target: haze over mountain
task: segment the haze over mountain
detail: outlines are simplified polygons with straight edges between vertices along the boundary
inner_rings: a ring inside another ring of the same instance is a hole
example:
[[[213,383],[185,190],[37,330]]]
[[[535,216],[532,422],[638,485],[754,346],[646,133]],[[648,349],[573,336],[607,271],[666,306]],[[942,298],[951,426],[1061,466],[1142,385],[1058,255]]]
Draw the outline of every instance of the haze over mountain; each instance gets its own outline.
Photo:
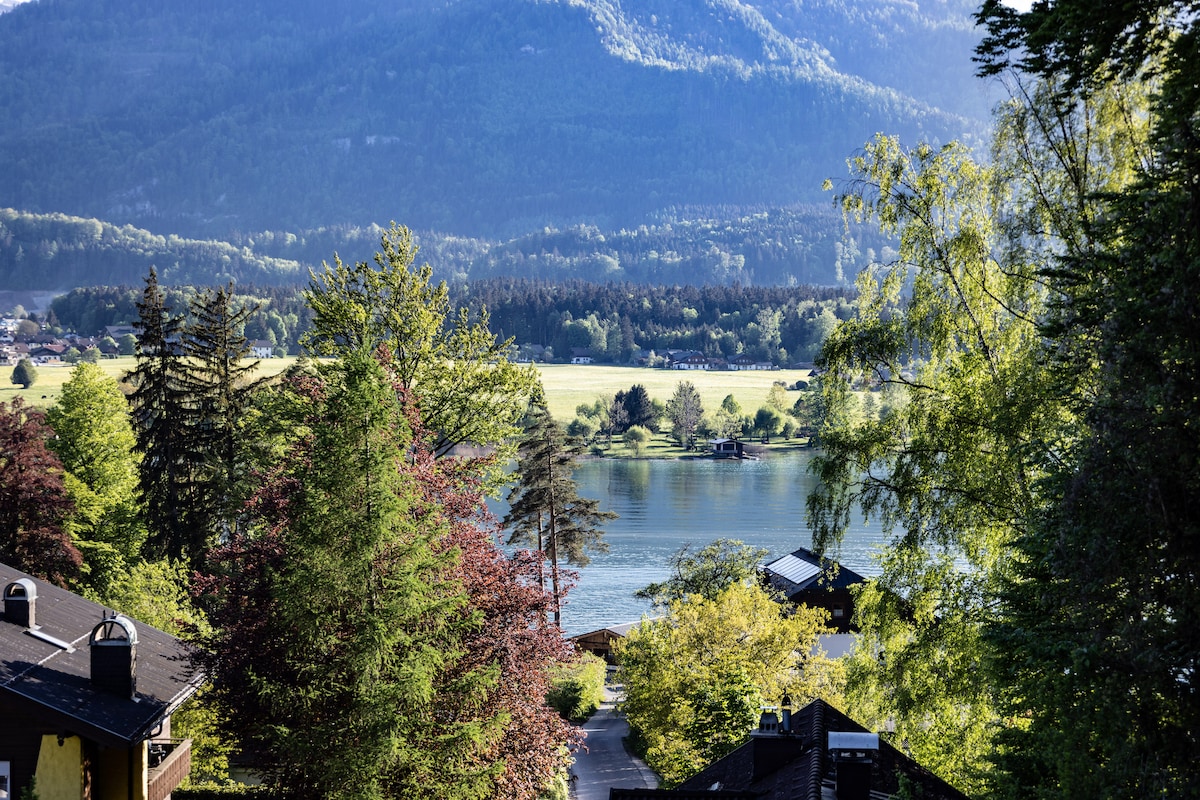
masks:
[[[59,212],[204,238],[396,220],[416,228],[498,238],[582,222],[608,230],[694,209],[750,210],[829,201],[819,190],[823,178],[845,175],[844,160],[878,130],[940,141],[977,135],[986,123],[986,87],[972,76],[974,0],[846,0],[422,0],[210,0],[204,3],[160,3],[147,0],[35,0],[0,15],[0,205],[31,212]]]

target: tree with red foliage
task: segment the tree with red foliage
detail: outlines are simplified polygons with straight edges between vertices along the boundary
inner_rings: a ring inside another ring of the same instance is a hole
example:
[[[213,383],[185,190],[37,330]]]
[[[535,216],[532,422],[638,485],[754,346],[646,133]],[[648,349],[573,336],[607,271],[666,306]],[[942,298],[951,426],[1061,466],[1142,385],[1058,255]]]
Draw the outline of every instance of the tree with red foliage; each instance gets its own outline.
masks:
[[[496,777],[492,797],[515,800],[538,797],[567,765],[568,749],[578,746],[583,736],[544,702],[549,686],[549,668],[571,657],[571,650],[557,625],[547,624],[547,612],[554,607],[554,596],[543,588],[541,580],[541,554],[524,549],[507,558],[497,545],[498,527],[483,501],[482,479],[492,468],[487,458],[435,459],[431,447],[420,447],[405,467],[429,502],[429,512],[444,518],[449,528],[439,543],[441,548],[458,552],[456,574],[467,593],[467,603],[460,613],[478,618],[478,626],[463,638],[463,656],[446,677],[452,685],[454,672],[487,669],[495,671],[496,681],[482,701],[480,711],[504,718],[504,735],[478,756],[484,761],[502,761],[505,770]]]
[[[558,629],[544,623],[549,599],[537,581],[537,560],[525,554],[510,560],[499,549],[482,501],[482,483],[489,461],[435,458],[434,434],[426,432],[406,392],[383,378],[390,359],[354,353],[282,388],[294,396],[279,406],[299,410],[294,429],[305,432],[264,479],[251,505],[256,524],[213,553],[214,572],[198,581],[216,629],[202,657],[229,725],[274,784],[295,796],[535,798],[563,768],[576,733],[544,704],[548,668],[569,653]]]
[[[63,586],[79,574],[82,558],[62,525],[74,509],[63,484],[63,466],[46,445],[53,431],[47,426],[43,412],[27,407],[19,396],[9,405],[0,402],[0,561]]]

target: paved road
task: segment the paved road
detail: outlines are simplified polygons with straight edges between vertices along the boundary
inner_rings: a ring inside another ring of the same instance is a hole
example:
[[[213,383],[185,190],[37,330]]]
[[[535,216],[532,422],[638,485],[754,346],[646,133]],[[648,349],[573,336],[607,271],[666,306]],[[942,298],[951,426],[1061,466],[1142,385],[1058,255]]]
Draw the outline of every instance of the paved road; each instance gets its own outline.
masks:
[[[625,750],[621,739],[629,732],[628,723],[612,710],[618,694],[606,688],[606,700],[597,712],[583,727],[586,737],[587,752],[579,751],[572,769],[576,777],[572,782],[571,799],[576,800],[608,800],[609,788],[654,788],[658,786],[655,774],[641,761],[632,757]]]

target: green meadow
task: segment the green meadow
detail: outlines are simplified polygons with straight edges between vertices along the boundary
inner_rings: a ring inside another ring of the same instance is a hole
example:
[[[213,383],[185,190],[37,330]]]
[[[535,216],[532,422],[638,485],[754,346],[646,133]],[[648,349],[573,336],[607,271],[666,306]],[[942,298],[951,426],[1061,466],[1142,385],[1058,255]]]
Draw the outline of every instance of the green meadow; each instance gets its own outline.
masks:
[[[592,404],[599,397],[609,397],[636,384],[644,385],[651,398],[666,403],[680,381],[691,381],[699,391],[706,412],[716,410],[726,396],[733,395],[745,414],[752,414],[765,403],[772,384],[779,380],[790,386],[809,377],[808,370],[743,371],[685,371],[600,365],[538,364],[537,368],[541,375],[551,414],[564,425],[576,416],[575,409],[582,404]],[[37,382],[27,390],[8,382],[12,367],[0,367],[0,402],[7,403],[19,395],[34,407],[47,408],[56,402],[73,369],[70,365],[57,366],[37,366]],[[686,454],[661,434],[636,454],[617,441],[606,454],[615,457],[676,457]],[[103,360],[99,364],[107,373],[120,380],[137,362],[132,356]],[[294,357],[261,360],[258,373],[267,376],[279,374],[296,361]],[[770,450],[789,449],[800,443],[776,441],[770,445]]]

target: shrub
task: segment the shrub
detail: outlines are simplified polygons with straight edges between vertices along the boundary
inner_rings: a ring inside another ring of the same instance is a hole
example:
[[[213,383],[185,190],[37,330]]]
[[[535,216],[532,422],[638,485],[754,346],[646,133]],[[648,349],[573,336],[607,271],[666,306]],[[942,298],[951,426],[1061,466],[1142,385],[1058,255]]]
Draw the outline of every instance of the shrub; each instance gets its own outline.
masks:
[[[24,389],[28,389],[36,382],[37,376],[37,372],[32,362],[28,358],[20,360],[14,369],[11,378],[11,383],[21,385]]]
[[[584,652],[575,660],[555,668],[551,675],[551,687],[547,695],[547,703],[566,719],[574,723],[583,722],[595,712],[603,701],[603,692],[607,668],[602,658]]]

